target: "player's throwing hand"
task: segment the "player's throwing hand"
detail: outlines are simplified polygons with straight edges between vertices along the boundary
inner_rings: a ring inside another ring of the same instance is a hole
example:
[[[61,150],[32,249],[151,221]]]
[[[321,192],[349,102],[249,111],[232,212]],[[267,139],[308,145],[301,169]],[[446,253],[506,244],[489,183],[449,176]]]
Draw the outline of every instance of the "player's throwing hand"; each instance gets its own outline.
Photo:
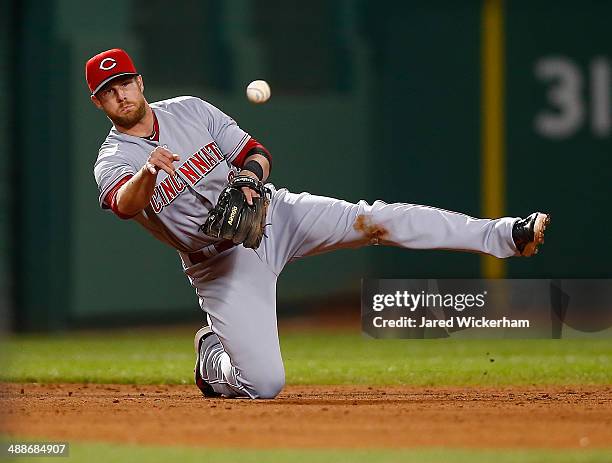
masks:
[[[147,169],[152,175],[156,175],[161,170],[163,170],[171,176],[175,176],[175,167],[172,163],[181,159],[178,155],[171,152],[162,146],[157,146],[150,154],[145,165]]]

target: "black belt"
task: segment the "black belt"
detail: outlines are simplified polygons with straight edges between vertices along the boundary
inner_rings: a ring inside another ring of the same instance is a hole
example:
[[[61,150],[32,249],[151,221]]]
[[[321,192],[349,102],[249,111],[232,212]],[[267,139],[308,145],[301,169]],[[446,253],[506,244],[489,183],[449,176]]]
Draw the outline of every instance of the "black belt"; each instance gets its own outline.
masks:
[[[205,248],[208,252],[202,250],[192,253],[188,254],[188,258],[192,264],[198,264],[207,260],[212,257],[233,247],[237,245],[232,242],[233,241],[227,240],[212,244],[212,246]],[[214,250],[210,249],[213,248],[217,252],[210,252]]]

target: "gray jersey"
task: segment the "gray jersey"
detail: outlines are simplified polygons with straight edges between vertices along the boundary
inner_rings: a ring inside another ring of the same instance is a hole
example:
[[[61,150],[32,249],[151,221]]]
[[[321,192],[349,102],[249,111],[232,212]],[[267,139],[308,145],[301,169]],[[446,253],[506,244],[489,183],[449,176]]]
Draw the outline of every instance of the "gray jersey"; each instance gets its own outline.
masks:
[[[181,251],[196,251],[211,243],[211,239],[198,230],[236,169],[231,163],[251,137],[231,118],[209,103],[194,97],[178,97],[150,104],[158,121],[159,129],[159,142],[119,132],[113,127],[101,147],[94,168],[94,175],[100,191],[99,201],[102,208],[110,208],[104,201],[109,192],[126,176],[136,174],[146,162],[152,150],[159,145],[179,155],[181,159],[175,163],[177,175],[173,178],[163,171],[158,172],[154,193],[149,205],[134,218],[160,240]]]

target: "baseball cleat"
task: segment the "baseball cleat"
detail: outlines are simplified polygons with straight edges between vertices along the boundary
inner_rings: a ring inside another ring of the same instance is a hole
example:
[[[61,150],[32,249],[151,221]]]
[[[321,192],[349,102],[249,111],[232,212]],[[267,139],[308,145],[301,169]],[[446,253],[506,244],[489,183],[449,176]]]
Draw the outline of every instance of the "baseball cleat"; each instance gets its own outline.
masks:
[[[194,347],[196,354],[196,361],[194,369],[195,381],[196,384],[204,396],[209,398],[220,397],[221,395],[213,390],[212,386],[203,380],[200,370],[200,351],[201,345],[204,339],[213,333],[212,329],[208,326],[204,326],[195,334],[194,341]]]
[[[540,212],[536,212],[523,219],[519,219],[514,223],[512,231],[512,236],[517,249],[522,256],[530,256],[537,254],[539,245],[544,243],[544,235],[546,228],[550,222],[550,215]]]

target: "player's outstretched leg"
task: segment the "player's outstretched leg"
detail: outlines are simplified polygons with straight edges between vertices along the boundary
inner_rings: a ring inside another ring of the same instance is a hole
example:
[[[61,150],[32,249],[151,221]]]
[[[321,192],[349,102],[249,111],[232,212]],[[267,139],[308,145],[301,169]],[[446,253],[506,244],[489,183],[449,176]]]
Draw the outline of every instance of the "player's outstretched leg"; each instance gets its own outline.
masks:
[[[266,230],[274,250],[278,254],[266,257],[275,262],[274,271],[279,272],[289,260],[346,247],[358,247],[370,244],[380,244],[415,249],[443,249],[484,253],[503,258],[518,255],[528,256],[535,253],[538,245],[544,241],[544,232],[549,220],[548,214],[535,213],[524,219],[509,217],[494,219],[481,219],[434,207],[403,203],[388,204],[382,201],[376,201],[371,205],[364,201],[354,204],[341,200],[304,193],[295,194],[282,189],[274,193],[269,216],[270,225]]]

